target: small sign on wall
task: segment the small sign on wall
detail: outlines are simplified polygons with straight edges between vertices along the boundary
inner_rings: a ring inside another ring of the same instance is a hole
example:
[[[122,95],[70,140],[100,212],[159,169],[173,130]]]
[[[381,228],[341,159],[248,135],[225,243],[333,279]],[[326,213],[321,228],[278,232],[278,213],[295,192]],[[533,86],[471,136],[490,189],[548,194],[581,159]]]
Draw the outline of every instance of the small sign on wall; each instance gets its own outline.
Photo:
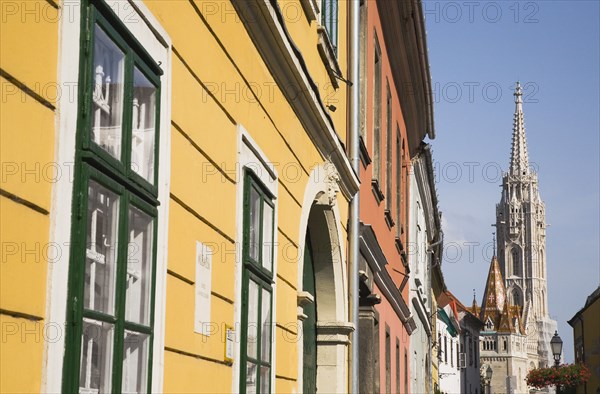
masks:
[[[224,361],[229,364],[232,364],[234,359],[234,349],[235,333],[234,328],[228,325],[225,325],[225,348]]]
[[[210,336],[211,320],[211,284],[212,274],[211,270],[212,266],[212,250],[207,246],[196,240],[196,265],[195,288],[195,324],[194,331],[206,336]]]

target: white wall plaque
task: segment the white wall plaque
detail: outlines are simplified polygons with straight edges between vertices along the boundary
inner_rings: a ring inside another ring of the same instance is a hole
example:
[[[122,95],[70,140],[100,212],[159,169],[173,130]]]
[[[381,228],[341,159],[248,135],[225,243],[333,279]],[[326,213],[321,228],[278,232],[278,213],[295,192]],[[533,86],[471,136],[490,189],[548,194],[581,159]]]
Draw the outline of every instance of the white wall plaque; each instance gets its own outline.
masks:
[[[207,246],[196,240],[196,265],[195,288],[195,324],[194,331],[206,336],[210,336],[211,328],[211,284],[212,274],[211,270],[212,264],[212,250]]]
[[[232,364],[234,359],[234,350],[235,332],[231,326],[225,325],[225,352],[224,359],[227,364]]]

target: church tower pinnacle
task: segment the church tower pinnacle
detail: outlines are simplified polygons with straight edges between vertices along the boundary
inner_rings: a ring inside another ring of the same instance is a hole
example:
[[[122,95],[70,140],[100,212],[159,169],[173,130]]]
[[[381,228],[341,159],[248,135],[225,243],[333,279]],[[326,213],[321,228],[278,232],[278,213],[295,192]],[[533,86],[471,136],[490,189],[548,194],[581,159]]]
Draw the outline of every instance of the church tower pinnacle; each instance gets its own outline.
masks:
[[[511,175],[527,175],[529,172],[529,163],[527,149],[522,101],[522,88],[519,82],[517,82],[515,92],[514,94],[516,107],[514,115],[513,126],[512,149],[511,155],[510,170]]]

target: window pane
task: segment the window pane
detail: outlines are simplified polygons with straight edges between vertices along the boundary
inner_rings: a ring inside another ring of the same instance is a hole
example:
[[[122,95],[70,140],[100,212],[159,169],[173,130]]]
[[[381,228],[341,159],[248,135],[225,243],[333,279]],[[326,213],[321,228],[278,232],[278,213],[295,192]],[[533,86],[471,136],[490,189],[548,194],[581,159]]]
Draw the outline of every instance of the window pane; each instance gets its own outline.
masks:
[[[260,393],[269,393],[270,383],[270,368],[266,366],[261,366],[261,374],[260,389]]]
[[[262,266],[272,272],[273,252],[273,208],[265,202],[263,204],[263,242],[262,246],[263,250],[262,259]]]
[[[134,71],[133,104],[132,115],[132,135],[131,168],[150,183],[154,183],[154,157],[156,101],[156,88],[135,66]]]
[[[258,303],[259,287],[256,283],[249,279],[248,298],[248,306],[247,349],[247,356],[256,359],[258,358],[257,354],[258,324],[258,311],[259,305]]]
[[[149,335],[129,331],[125,331],[124,345],[123,350],[123,364],[122,387],[122,393],[138,393],[147,392],[147,373],[148,357]]]
[[[84,307],[88,309],[98,311],[112,315],[114,311],[114,305],[117,241],[119,206],[119,197],[91,179],[88,190],[88,208],[85,276]]]
[[[89,319],[83,319],[83,327],[81,349],[80,375],[79,390],[80,393],[111,393],[112,360],[113,338],[114,329],[113,325]]]
[[[249,394],[255,394],[257,391],[256,382],[257,384],[257,365],[250,362],[247,363],[246,380],[246,393]]]
[[[251,186],[250,196],[249,229],[249,255],[253,260],[258,261],[259,259],[259,250],[258,246],[260,241],[259,233],[260,229],[260,197],[257,191]]]
[[[265,362],[270,362],[271,338],[271,293],[263,288],[262,293],[262,298],[261,329],[261,359]]]
[[[121,159],[121,151],[122,119],[123,108],[124,54],[100,27],[96,24],[95,33],[93,71],[92,120],[91,139],[115,158]]]
[[[149,325],[150,317],[150,293],[152,281],[153,241],[153,223],[152,218],[140,210],[134,207],[130,207],[129,212],[129,223],[128,228],[129,234],[126,285],[127,290],[126,297],[126,319],[132,322]]]

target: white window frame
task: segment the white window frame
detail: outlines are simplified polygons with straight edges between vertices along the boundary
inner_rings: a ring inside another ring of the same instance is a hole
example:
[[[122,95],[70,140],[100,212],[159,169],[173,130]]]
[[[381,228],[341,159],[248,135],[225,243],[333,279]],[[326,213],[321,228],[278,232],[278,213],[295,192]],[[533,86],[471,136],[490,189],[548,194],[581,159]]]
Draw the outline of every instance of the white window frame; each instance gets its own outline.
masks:
[[[273,237],[274,249],[272,273],[273,277],[272,289],[271,332],[271,358],[270,381],[271,392],[275,393],[275,377],[277,354],[275,336],[277,316],[277,278],[278,256],[278,174],[274,164],[262,150],[243,125],[237,124],[237,147],[236,186],[236,249],[234,323],[236,342],[235,340],[234,352],[232,388],[232,393],[239,392],[240,382],[241,338],[243,271],[244,267],[243,258],[243,234],[244,228],[243,224],[244,212],[244,173],[246,168],[251,169],[262,184],[273,196],[274,212],[274,233]]]
[[[77,85],[79,81],[81,18],[81,3],[77,0],[63,0],[61,7],[64,17],[60,18],[58,58],[58,85],[64,87],[57,103],[57,128],[54,154],[56,163],[63,168],[62,175],[52,188],[52,207],[50,215],[50,244],[60,247],[60,252],[48,264],[46,304],[46,320],[43,361],[41,392],[61,392],[63,383],[63,363],[65,347],[65,332],[67,296],[67,287],[69,272],[69,247],[71,240],[71,225],[76,137],[78,110]],[[167,33],[142,0],[105,0],[119,18],[165,73],[161,76],[160,118],[157,122],[160,128],[159,170],[158,199],[161,203],[158,209],[157,253],[156,257],[155,308],[152,375],[152,392],[163,392],[167,251],[168,247],[168,218],[169,214],[170,168],[171,70],[172,41]]]

